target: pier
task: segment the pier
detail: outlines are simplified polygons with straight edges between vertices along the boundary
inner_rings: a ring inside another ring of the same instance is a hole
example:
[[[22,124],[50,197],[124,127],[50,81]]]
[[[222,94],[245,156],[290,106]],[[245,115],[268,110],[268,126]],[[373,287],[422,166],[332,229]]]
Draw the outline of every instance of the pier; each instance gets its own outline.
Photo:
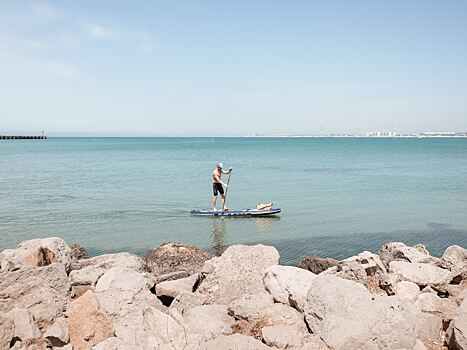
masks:
[[[0,135],[0,140],[34,140],[43,139],[41,140],[47,139],[47,136],[45,135],[34,136],[20,135]]]

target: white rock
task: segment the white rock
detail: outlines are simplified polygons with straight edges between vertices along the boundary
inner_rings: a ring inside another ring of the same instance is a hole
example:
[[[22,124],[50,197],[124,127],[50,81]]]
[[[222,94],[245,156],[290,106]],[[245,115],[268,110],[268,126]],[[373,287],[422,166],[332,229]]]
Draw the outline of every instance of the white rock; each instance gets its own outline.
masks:
[[[50,341],[53,346],[61,346],[69,342],[70,338],[69,339],[68,323],[67,318],[61,317],[55,321],[53,325],[48,328],[43,337]]]
[[[397,298],[377,297],[370,294],[367,289],[360,284],[333,276],[320,275],[314,281],[309,291],[305,311],[305,318],[311,331],[320,336],[328,346],[337,350],[344,349],[393,349],[404,348],[411,349],[415,345],[416,339],[412,326],[406,322],[403,310]]]
[[[380,248],[379,255],[381,259],[385,266],[389,266],[389,262],[396,260],[402,260],[414,263],[421,263],[436,262],[438,259],[430,256],[428,252],[423,246],[413,247],[408,246],[401,242],[392,242],[385,244]]]
[[[405,279],[413,282],[420,286],[425,286],[429,285],[435,287],[446,285],[452,280],[452,273],[449,271],[430,264],[422,263],[412,263],[404,261],[391,261],[389,265],[390,272],[397,273],[401,275]]]
[[[144,289],[150,289],[154,284],[153,280],[145,276],[141,273],[126,267],[117,266],[112,268],[103,274],[99,279],[96,285],[95,290],[97,292],[101,292],[110,289],[131,290],[135,292],[138,292]]]
[[[231,327],[235,320],[227,314],[227,306],[223,305],[201,305],[203,306],[198,306],[191,309],[186,312],[183,317],[183,324],[186,328],[187,332],[193,334],[198,334],[202,335],[204,339],[211,339],[213,336],[221,334],[227,335],[233,332]]]
[[[457,245],[453,245],[453,246],[448,247],[445,251],[442,257],[443,260],[447,261],[456,266],[463,269],[467,268],[467,249],[465,249]]]
[[[28,310],[19,308],[15,308],[8,313],[8,317],[14,321],[15,327],[15,336],[19,338],[24,341],[35,338],[40,337],[40,332],[35,322],[32,314]]]
[[[235,245],[229,247],[221,256],[212,259],[206,262],[203,266],[203,272],[211,271],[201,283],[196,293],[203,294],[207,296],[207,303],[228,304],[232,301],[240,298],[245,295],[257,294],[265,290],[262,279],[265,269],[270,266],[279,264],[279,254],[274,247],[259,245],[251,246]]]
[[[10,347],[11,340],[12,340],[15,334],[15,324],[13,320],[5,314],[2,312],[0,312],[0,349],[9,349]]]
[[[299,311],[303,311],[307,295],[308,290],[312,282],[316,275],[309,271],[300,268],[289,266],[274,265],[266,269],[263,279],[263,282],[266,289],[271,294],[275,301],[294,307]]]
[[[417,297],[420,293],[420,289],[418,285],[412,282],[408,281],[402,281],[395,284],[395,295],[401,298],[402,299],[407,299],[411,301],[415,301]]]
[[[267,292],[263,292],[258,294],[252,295],[246,295],[239,299],[232,301],[229,305],[228,309],[229,315],[233,316],[236,320],[243,320],[252,321],[258,318],[258,317],[262,311],[273,306],[274,301],[271,295]]]
[[[206,297],[202,295],[193,293],[191,292],[181,291],[174,299],[170,305],[168,310],[169,314],[176,314],[181,316],[188,310],[194,307],[202,305],[206,302]]]
[[[414,345],[413,350],[426,350],[426,348],[422,341],[418,339],[416,341],[415,347]]]
[[[83,285],[95,286],[99,278],[109,269],[119,266],[128,268],[138,272],[143,272],[145,269],[145,264],[143,259],[135,255],[128,253],[118,253],[114,254],[106,254],[91,258],[79,260],[76,264],[75,268],[70,273],[70,281],[72,286]]]
[[[194,287],[198,282],[200,277],[198,273],[191,276],[184,278],[168,281],[161,282],[156,285],[156,296],[166,296],[174,298],[182,291],[189,292],[193,292]]]
[[[463,350],[467,350],[467,299],[464,299],[459,308],[453,320],[452,320],[446,333],[447,337],[447,342],[450,346],[450,348]]]
[[[267,346],[254,338],[236,333],[238,334],[227,335],[229,336],[221,335],[211,340],[206,343],[206,350],[265,350],[269,349]]]
[[[72,260],[70,248],[63,239],[56,237],[50,237],[52,238],[36,239],[25,241],[19,244],[16,249],[7,249],[0,253],[0,270],[9,271],[15,270],[24,267],[38,267],[50,265],[51,263],[58,262],[64,265],[67,270],[69,268]]]
[[[300,347],[304,344],[305,334],[297,330],[295,327],[291,326],[275,325],[277,326],[269,326],[262,328],[262,336],[263,340],[266,345],[280,349],[284,349],[292,347]]]

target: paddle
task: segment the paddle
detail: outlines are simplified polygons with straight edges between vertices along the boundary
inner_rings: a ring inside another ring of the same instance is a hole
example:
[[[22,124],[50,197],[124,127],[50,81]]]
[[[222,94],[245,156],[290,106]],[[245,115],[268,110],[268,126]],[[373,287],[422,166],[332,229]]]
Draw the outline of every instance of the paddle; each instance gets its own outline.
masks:
[[[224,201],[222,211],[222,216],[224,215],[225,209],[225,204],[227,199],[227,195],[229,187],[231,172],[230,170],[229,174],[227,184],[225,191]]]

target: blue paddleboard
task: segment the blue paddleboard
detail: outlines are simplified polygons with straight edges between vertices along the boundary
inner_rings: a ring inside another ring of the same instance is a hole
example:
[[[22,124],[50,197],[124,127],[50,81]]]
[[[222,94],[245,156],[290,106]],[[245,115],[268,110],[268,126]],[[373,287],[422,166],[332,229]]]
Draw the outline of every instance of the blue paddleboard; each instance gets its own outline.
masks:
[[[206,210],[193,210],[190,212],[192,215],[203,216],[226,216],[241,217],[264,216],[270,216],[278,214],[281,212],[281,208],[274,208],[270,210],[247,209],[235,210],[218,211]]]

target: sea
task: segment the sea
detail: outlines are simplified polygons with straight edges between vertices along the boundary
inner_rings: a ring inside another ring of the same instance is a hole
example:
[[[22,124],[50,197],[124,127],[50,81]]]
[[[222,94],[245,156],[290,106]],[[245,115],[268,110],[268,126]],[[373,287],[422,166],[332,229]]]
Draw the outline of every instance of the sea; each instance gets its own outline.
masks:
[[[312,255],[342,259],[366,250],[376,252],[384,242],[401,241],[411,245],[421,243],[434,255],[440,256],[448,246],[455,244],[467,247],[467,138],[361,138],[147,137],[72,137],[66,138],[52,137],[46,140],[20,140],[0,141],[0,250],[14,247],[22,241],[39,237],[60,236],[68,242],[81,244],[90,255],[126,251],[144,256],[148,250],[165,242],[175,241],[220,254],[231,244],[265,244],[275,246],[281,254],[281,264],[294,264],[302,257]],[[272,202],[283,212],[278,217],[262,218],[197,217],[189,215],[191,209],[211,208],[212,190],[212,171],[220,160],[233,170],[227,195],[227,206],[233,209],[254,208],[256,204]]]

